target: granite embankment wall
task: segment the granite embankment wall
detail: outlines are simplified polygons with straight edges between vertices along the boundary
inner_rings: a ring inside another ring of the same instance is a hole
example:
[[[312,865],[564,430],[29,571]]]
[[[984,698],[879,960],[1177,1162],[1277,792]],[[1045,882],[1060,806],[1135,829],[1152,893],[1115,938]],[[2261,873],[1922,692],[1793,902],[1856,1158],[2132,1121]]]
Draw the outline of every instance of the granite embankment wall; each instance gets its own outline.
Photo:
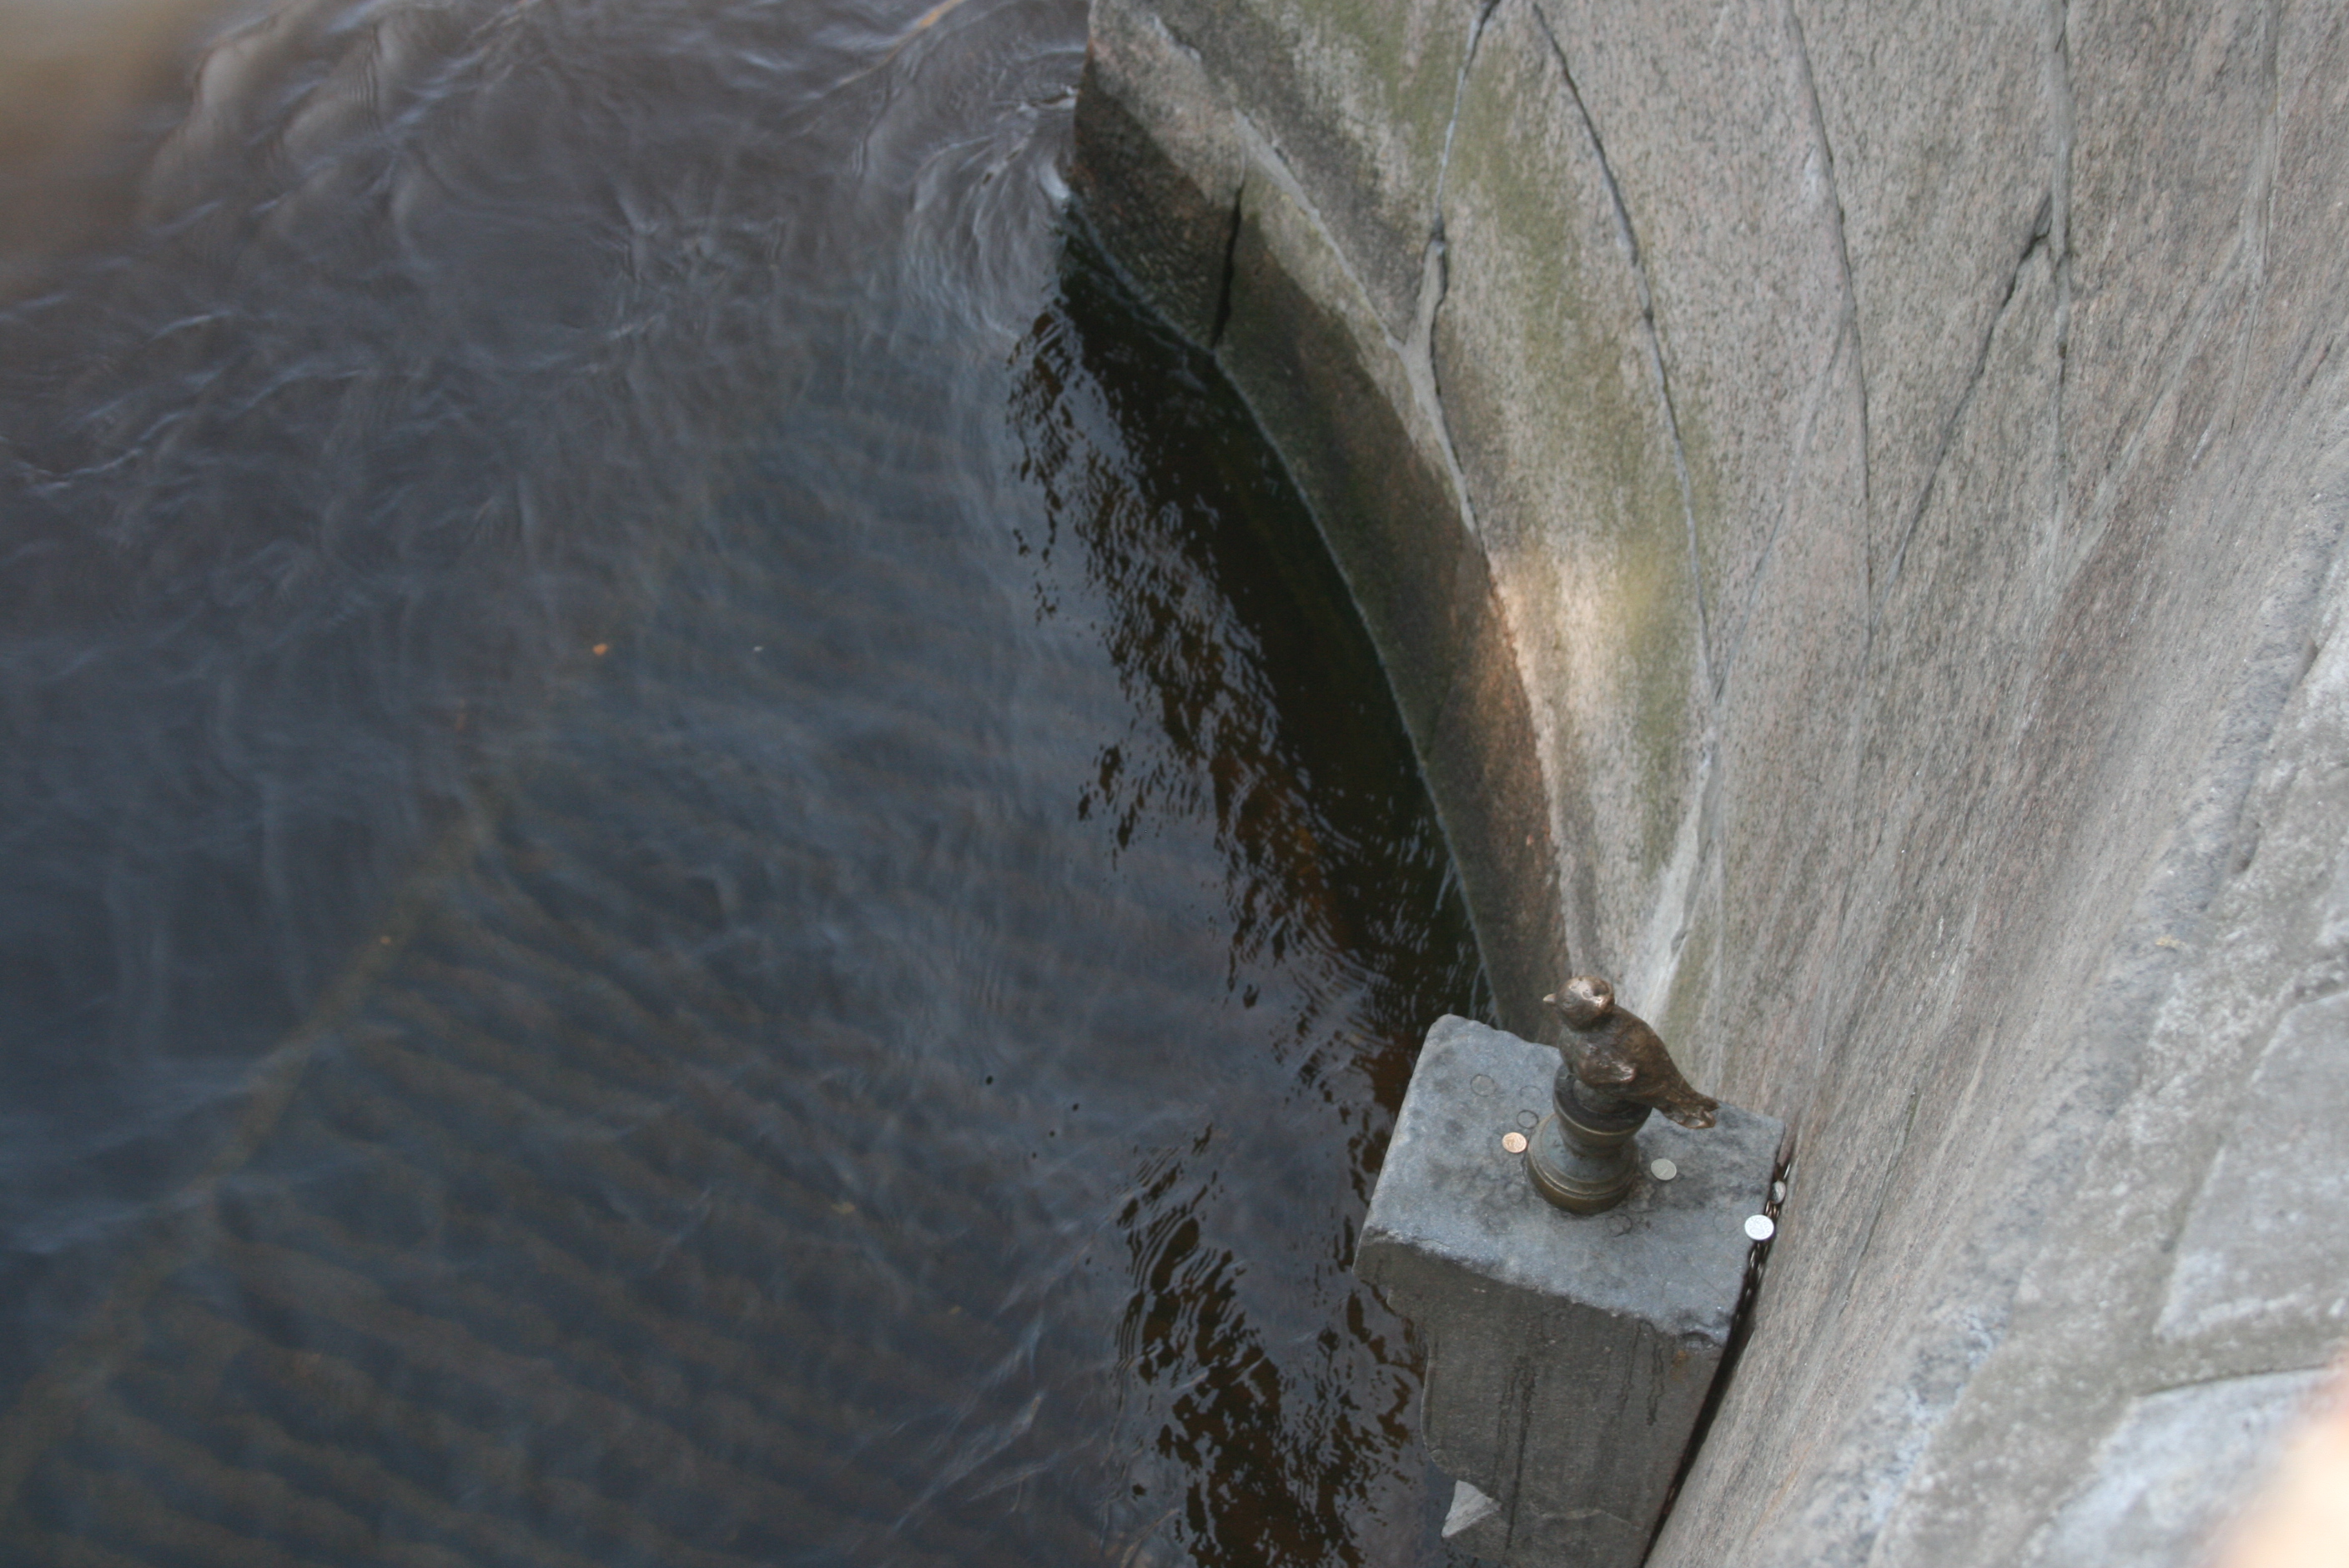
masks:
[[[1648,4],[1541,0],[1096,0],[1072,183],[1102,242],[1172,323],[1215,351],[1303,484],[1381,645],[1458,854],[1506,1022],[1534,1027],[1536,996],[1569,969],[1603,971],[1675,1044],[1697,1083],[1788,1122],[1796,1167],[1751,1345],[1652,1560],[1667,1565],[2185,1562],[2349,1326],[2349,678],[2339,542],[2349,509],[2349,13],[2337,5]]]

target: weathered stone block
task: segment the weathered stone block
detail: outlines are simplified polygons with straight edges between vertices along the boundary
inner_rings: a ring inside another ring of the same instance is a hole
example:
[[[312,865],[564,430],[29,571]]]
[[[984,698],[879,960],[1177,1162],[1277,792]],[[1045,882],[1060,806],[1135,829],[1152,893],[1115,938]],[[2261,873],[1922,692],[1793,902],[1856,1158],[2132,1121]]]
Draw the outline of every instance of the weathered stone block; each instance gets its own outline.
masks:
[[[1359,1251],[1356,1270],[1414,1325],[1428,1356],[1422,1429],[1433,1457],[1461,1483],[1445,1532],[1453,1543],[1488,1560],[1516,1563],[1630,1568],[1640,1563],[1726,1346],[1754,1244],[1744,1224],[1764,1209],[1782,1129],[1776,1120],[1724,1105],[1715,1129],[1695,1132],[1654,1118],[1639,1132],[1640,1182],[1619,1206],[1598,1216],[1569,1216],[1539,1198],[1505,1138],[1548,1114],[1557,1051],[1460,1017],[1444,1017],[1431,1028],[1387,1153]],[[1651,1174],[1658,1159],[1678,1168],[1669,1181]]]

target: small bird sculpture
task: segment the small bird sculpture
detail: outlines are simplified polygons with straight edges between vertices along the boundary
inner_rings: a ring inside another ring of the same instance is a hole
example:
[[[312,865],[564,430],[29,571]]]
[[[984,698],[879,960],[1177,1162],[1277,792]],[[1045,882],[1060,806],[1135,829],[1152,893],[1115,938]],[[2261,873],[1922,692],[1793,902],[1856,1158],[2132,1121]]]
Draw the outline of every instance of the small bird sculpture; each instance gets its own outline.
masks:
[[[1568,1034],[1562,1051],[1577,1079],[1598,1096],[1651,1107],[1676,1123],[1696,1130],[1714,1126],[1719,1101],[1697,1092],[1681,1074],[1656,1032],[1640,1017],[1617,1005],[1610,983],[1598,976],[1578,976],[1544,1000],[1567,1025]]]

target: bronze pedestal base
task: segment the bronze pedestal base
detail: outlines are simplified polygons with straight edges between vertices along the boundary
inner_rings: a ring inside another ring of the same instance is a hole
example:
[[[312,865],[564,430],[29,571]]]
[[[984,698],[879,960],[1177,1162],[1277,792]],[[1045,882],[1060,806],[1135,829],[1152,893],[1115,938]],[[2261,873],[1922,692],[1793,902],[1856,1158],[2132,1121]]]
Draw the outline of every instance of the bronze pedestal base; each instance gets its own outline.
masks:
[[[1594,1214],[1614,1207],[1629,1193],[1638,1176],[1632,1140],[1651,1113],[1649,1107],[1619,1101],[1593,1105],[1590,1091],[1562,1068],[1554,1091],[1555,1114],[1544,1119],[1531,1136],[1524,1156],[1527,1175],[1543,1198],[1557,1207],[1577,1214]]]

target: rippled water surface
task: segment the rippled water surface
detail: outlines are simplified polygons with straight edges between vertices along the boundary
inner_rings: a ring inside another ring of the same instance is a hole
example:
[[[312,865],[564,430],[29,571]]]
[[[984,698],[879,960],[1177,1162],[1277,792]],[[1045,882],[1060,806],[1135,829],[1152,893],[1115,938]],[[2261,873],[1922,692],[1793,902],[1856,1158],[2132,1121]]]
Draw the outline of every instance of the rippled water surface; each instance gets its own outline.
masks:
[[[119,28],[37,73],[78,114],[0,129],[0,1560],[36,1564],[1313,1564],[1435,1562],[1436,1483],[1409,1433],[1418,1374],[1400,1325],[1350,1279],[1351,1244],[1418,1035],[1435,1014],[1477,1007],[1478,967],[1442,846],[1375,660],[1292,490],[1212,368],[1135,318],[1066,230],[1060,180],[1084,38],[1078,3],[332,0],[210,11],[109,0]],[[36,40],[44,3],[12,0],[0,26]]]

